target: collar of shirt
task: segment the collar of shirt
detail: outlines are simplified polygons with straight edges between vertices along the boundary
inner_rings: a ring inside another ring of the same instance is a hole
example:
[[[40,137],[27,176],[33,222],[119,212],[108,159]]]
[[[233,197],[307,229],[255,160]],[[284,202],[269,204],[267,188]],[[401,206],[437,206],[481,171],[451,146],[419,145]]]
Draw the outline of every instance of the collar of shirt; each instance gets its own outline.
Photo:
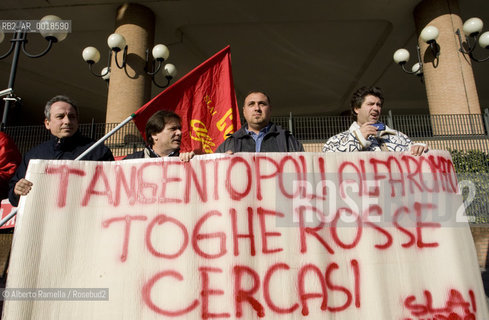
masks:
[[[159,158],[160,156],[150,147],[152,146],[148,146],[147,149],[148,150],[150,154],[149,157],[154,158],[154,157]],[[179,154],[179,149],[176,149],[166,156],[171,157],[178,156]]]
[[[173,157],[178,155],[179,151],[179,149],[177,149],[173,151],[169,154],[168,153],[168,157]]]
[[[72,136],[63,138],[59,138],[53,135],[52,136],[52,140],[54,143],[54,149],[57,151],[65,151],[68,149],[73,148],[78,145],[80,144],[81,136],[80,132],[76,131]]]
[[[397,134],[396,130],[393,129],[385,125],[385,130],[381,131],[378,131],[376,136],[379,137],[383,136],[381,135],[390,134],[395,135]],[[355,120],[350,127],[349,131],[352,132],[358,129],[360,129],[360,126]]]
[[[258,134],[255,133],[255,132],[248,130],[248,127],[245,128],[246,131],[248,135],[249,135],[254,139],[255,143],[255,152],[260,152],[262,142],[263,142],[264,137],[269,131],[271,127],[271,123],[270,122],[267,126],[260,130]]]

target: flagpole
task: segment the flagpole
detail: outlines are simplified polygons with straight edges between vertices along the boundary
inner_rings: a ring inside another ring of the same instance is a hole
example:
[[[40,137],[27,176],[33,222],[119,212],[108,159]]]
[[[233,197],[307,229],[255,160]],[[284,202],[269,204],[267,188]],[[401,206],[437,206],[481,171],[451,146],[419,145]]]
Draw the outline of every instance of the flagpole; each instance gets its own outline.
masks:
[[[4,218],[0,221],[0,227],[2,226],[12,218],[15,216],[18,210],[18,208],[14,208],[16,209],[13,209],[11,213],[10,213]]]
[[[115,133],[121,128],[133,119],[136,115],[134,113],[124,120],[118,125],[91,146],[84,152],[76,158],[73,160],[80,160],[89,153],[95,148],[106,140]],[[16,208],[4,218],[0,221],[0,227],[1,227],[17,214],[18,208]]]
[[[95,148],[106,140],[121,128],[133,119],[136,115],[134,113],[129,116],[129,117],[122,121],[122,122],[109,132],[96,142],[89,148],[76,158],[73,160],[80,160],[89,153]]]

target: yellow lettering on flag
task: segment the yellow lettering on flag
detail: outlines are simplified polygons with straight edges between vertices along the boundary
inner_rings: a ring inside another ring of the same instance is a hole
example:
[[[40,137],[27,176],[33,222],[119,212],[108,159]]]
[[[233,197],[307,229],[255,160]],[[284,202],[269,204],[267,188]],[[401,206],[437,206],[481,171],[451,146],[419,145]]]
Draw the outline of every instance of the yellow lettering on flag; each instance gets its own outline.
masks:
[[[229,108],[225,115],[216,123],[216,125],[219,131],[224,131],[223,137],[225,138],[228,133],[232,133],[234,128],[232,123],[233,118],[232,114],[232,110],[233,109]],[[228,119],[232,122],[231,123],[226,123],[227,118]]]
[[[206,105],[206,107],[209,112],[211,116],[214,116],[217,112],[214,107],[214,106],[211,105],[212,101],[208,95],[207,94],[204,98],[204,101]]]
[[[202,150],[206,153],[213,153],[212,147],[216,144],[212,142],[212,138],[208,135],[208,131],[205,125],[202,121],[196,119],[192,119],[190,123],[192,130],[190,135],[191,139],[201,142],[202,148]]]

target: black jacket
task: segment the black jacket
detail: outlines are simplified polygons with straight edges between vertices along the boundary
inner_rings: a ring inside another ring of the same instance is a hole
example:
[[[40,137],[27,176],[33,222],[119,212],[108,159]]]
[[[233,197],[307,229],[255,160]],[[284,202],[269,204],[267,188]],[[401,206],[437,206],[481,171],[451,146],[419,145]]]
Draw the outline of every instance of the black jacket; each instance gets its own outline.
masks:
[[[152,158],[157,158],[159,157],[151,148],[147,146],[145,149],[130,154],[123,158],[123,160],[130,159],[136,159],[145,158],[145,153],[144,155],[145,150],[146,150],[150,151],[148,153],[151,159]],[[172,157],[179,156],[179,150],[176,150],[170,154],[169,157]]]
[[[16,183],[25,176],[30,159],[58,160],[62,159],[67,160],[73,160],[80,155],[91,146],[94,142],[93,140],[80,134],[78,131],[71,137],[60,139],[54,136],[49,140],[31,149],[24,155],[22,160],[14,175],[9,182],[9,197],[10,203],[14,206],[18,205],[19,198],[14,193],[14,188]],[[81,160],[106,161],[113,161],[114,158],[109,148],[102,144],[100,144]]]
[[[272,123],[270,129],[264,137],[261,146],[260,152],[304,152],[304,149],[302,145],[289,131],[285,130],[279,126]],[[233,134],[228,135],[228,138],[217,148],[216,153],[223,153],[230,150],[234,153],[237,152],[255,152],[256,144],[253,138],[246,132],[247,124]]]

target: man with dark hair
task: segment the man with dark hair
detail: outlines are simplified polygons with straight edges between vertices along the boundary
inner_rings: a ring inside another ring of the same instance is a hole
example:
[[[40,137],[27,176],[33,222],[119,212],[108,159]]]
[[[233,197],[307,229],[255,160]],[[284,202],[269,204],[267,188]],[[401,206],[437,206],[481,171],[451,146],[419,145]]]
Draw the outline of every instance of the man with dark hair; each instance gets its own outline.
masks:
[[[228,138],[217,148],[216,153],[255,152],[303,152],[304,149],[302,145],[290,132],[271,122],[271,109],[270,98],[263,91],[252,91],[245,97],[243,108],[243,114],[246,120],[246,124],[235,133],[228,135]]]
[[[28,151],[24,156],[14,175],[9,183],[9,198],[10,202],[13,206],[17,206],[19,201],[20,196],[24,196],[28,194],[32,187],[32,183],[24,178],[26,173],[28,164],[31,159],[59,159],[74,160],[92,145],[95,142],[91,139],[82,135],[78,130],[79,125],[78,123],[79,115],[77,106],[71,99],[65,96],[59,95],[49,100],[46,104],[44,112],[45,116],[44,125],[50,132],[52,136],[50,140],[35,147]],[[83,158],[83,160],[106,161],[110,161],[114,160],[112,153],[105,145],[101,144],[95,148]]]
[[[129,155],[123,159],[152,158],[177,156],[183,161],[189,161],[195,154],[194,152],[180,153],[180,147],[182,134],[181,129],[181,117],[172,111],[161,110],[154,113],[148,120],[146,124],[145,131],[147,146],[142,150]]]
[[[425,143],[414,143],[404,134],[390,128],[379,121],[384,99],[381,89],[377,87],[360,87],[353,95],[351,101],[351,111],[354,122],[349,129],[330,138],[323,147],[323,152],[344,152],[367,151],[394,151],[398,152],[405,151],[410,151],[411,154],[418,156],[429,150]]]

